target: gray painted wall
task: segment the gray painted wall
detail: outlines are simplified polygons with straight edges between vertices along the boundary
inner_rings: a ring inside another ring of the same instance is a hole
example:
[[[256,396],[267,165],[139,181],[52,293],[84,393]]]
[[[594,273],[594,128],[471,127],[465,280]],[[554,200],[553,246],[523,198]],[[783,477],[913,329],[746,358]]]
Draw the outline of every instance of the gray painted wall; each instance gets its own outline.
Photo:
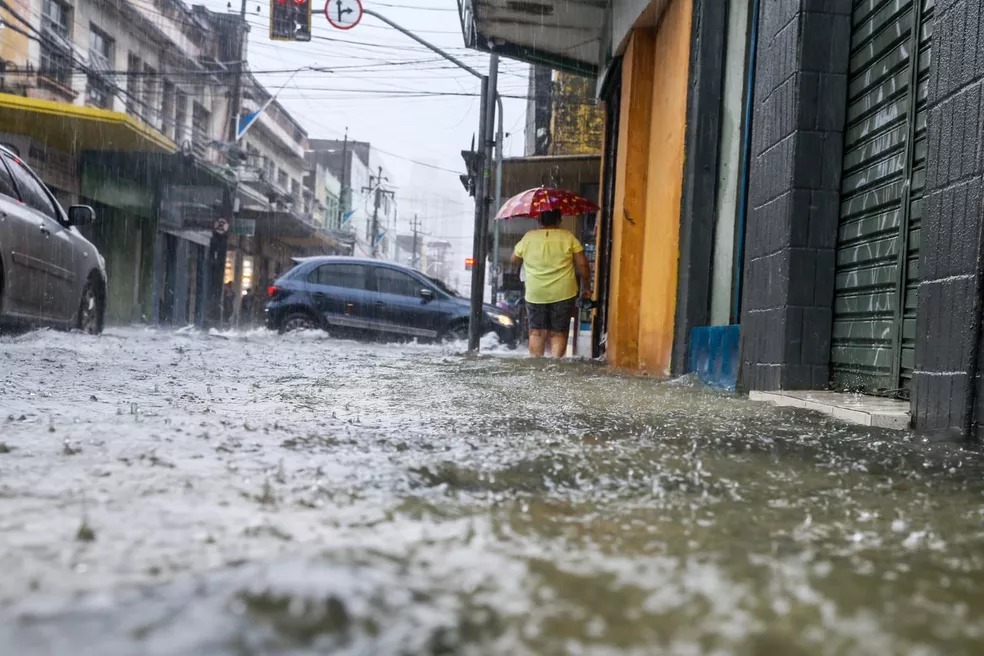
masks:
[[[982,231],[984,227],[984,42],[984,11],[979,0],[937,0],[933,39],[929,94],[927,182],[921,240],[920,268],[922,279],[918,292],[916,361],[913,382],[912,410],[916,429],[931,431],[950,428],[963,429],[968,421],[968,407],[976,407],[977,421],[984,417],[984,390],[977,375],[976,399],[968,395],[968,382],[973,374],[974,362],[984,363],[974,350],[981,348],[975,306],[981,302]]]
[[[756,74],[743,294],[740,387],[755,390],[823,388],[828,383],[834,273],[850,32],[851,0],[762,0]]]

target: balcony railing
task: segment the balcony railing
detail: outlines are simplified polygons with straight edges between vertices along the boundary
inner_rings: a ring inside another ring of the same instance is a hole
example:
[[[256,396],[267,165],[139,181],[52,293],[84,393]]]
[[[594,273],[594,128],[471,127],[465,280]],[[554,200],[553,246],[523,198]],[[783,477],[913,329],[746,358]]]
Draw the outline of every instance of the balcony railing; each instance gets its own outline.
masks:
[[[88,55],[88,63],[90,71],[97,74],[108,81],[111,76],[112,67],[108,58],[103,53],[90,49]]]
[[[42,20],[42,33],[46,42],[64,53],[69,54],[72,52],[72,44],[68,36],[68,32],[67,28],[44,16]]]

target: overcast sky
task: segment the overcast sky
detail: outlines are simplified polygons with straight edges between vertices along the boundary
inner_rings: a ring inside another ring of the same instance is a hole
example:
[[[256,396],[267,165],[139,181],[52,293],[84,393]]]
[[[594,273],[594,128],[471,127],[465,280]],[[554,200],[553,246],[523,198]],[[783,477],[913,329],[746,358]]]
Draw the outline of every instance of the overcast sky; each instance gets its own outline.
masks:
[[[307,44],[269,41],[269,0],[250,1],[246,16],[251,26],[248,64],[260,82],[274,92],[288,81],[290,70],[306,66],[331,67],[335,72],[299,72],[280,94],[279,100],[307,130],[311,138],[341,138],[348,127],[349,138],[369,142],[382,153],[393,179],[400,208],[401,232],[407,231],[414,211],[418,212],[429,234],[451,241],[460,261],[471,251],[472,199],[465,194],[457,175],[464,170],[459,151],[469,147],[478,122],[478,80],[373,17],[366,16],[355,28],[345,31],[331,27],[323,13],[323,0],[314,0],[313,40]],[[458,57],[477,70],[488,72],[488,56],[464,48],[455,0],[364,0],[365,5]],[[506,155],[522,155],[525,99],[505,100]],[[499,90],[504,95],[526,96],[528,66],[501,59]],[[239,11],[241,0],[205,0],[209,9]],[[412,163],[411,159],[437,168]]]

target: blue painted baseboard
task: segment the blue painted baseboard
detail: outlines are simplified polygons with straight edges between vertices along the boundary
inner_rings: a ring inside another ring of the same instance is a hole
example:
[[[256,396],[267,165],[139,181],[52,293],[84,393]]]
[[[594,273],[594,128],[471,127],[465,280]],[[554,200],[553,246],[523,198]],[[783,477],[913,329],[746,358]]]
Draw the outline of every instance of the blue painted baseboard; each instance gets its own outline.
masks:
[[[688,372],[696,374],[699,380],[709,386],[721,389],[734,390],[737,382],[739,362],[739,347],[740,325],[730,325],[728,326],[711,326],[694,328],[691,332],[688,359]]]

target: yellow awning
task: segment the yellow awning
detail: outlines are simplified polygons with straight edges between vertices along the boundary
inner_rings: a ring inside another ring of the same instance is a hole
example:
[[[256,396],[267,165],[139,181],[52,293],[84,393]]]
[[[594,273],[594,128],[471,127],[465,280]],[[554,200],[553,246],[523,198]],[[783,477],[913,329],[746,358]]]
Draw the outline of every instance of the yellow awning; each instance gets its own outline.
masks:
[[[82,151],[153,152],[173,153],[178,149],[171,140],[127,114],[108,110],[0,93],[0,132],[25,135],[40,143],[71,154]]]

